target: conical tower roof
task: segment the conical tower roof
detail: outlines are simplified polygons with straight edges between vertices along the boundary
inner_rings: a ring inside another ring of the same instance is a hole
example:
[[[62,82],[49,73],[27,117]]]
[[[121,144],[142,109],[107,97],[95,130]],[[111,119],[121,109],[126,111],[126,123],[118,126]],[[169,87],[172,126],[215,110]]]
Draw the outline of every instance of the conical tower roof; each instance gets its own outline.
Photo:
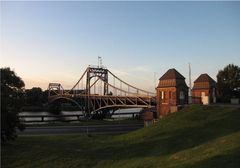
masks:
[[[159,80],[163,80],[174,79],[185,79],[176,69],[172,68],[173,69],[169,69]]]
[[[203,82],[216,83],[209,75],[205,73],[206,74],[202,74],[193,82],[196,83]]]
[[[167,87],[177,87],[181,85],[184,85],[182,86],[187,87],[186,83],[185,82],[185,77],[179,73],[176,69],[172,68],[173,69],[169,69],[159,80],[161,81],[159,81],[158,88]]]
[[[209,75],[205,73],[206,74],[201,74],[194,82],[193,90],[204,89],[209,89],[213,87],[216,87],[216,83]]]

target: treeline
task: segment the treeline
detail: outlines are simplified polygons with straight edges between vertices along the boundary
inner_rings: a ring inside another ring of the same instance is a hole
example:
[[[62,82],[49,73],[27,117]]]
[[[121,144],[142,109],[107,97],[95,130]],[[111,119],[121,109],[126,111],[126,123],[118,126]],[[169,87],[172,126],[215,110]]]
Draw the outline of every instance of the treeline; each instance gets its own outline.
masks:
[[[48,103],[48,90],[43,91],[40,87],[34,87],[31,89],[25,89],[24,92],[23,97],[24,101],[23,106],[21,109],[21,111],[31,112],[35,112],[46,111],[54,113],[58,113],[63,110],[64,111],[75,111],[80,109],[75,105],[70,102],[56,102],[49,104]]]
[[[23,106],[21,110],[22,111],[46,111],[48,108],[48,90],[43,91],[41,88],[37,87],[33,87],[32,89],[25,89],[23,96],[24,102]]]
[[[46,111],[54,113],[58,113],[61,111],[76,111],[80,110],[76,105],[71,103],[72,102],[63,102],[65,101],[51,103],[50,105],[48,102],[48,90],[44,90],[44,91],[39,87],[34,87],[31,89],[26,89],[24,90],[22,100],[23,98],[23,105],[21,109],[21,111],[31,112],[35,112]]]

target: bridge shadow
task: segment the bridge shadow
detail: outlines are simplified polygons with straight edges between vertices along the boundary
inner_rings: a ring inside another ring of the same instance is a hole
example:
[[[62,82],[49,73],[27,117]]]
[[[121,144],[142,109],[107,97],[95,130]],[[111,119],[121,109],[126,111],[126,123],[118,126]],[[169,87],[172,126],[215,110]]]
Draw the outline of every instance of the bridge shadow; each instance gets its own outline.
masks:
[[[195,147],[208,142],[217,138],[232,134],[236,132],[240,131],[239,116],[239,111],[235,110],[226,114],[211,122],[200,123],[194,126],[189,127],[185,128],[179,128],[165,132],[155,129],[160,132],[154,133],[155,137],[151,136],[142,137],[138,140],[129,138],[124,139],[115,141],[107,145],[103,145],[106,147],[99,148],[93,152],[100,153],[99,159],[107,159],[111,158],[115,160],[121,160],[135,158],[149,157],[154,156],[169,155],[185,150]],[[153,127],[149,129],[154,129]]]
[[[201,161],[195,163],[191,165],[186,165],[183,167],[188,168],[221,168],[225,167],[232,168],[239,168],[240,166],[240,149],[235,149],[237,150],[233,150],[229,152],[228,153],[228,154],[214,156],[214,157]]]

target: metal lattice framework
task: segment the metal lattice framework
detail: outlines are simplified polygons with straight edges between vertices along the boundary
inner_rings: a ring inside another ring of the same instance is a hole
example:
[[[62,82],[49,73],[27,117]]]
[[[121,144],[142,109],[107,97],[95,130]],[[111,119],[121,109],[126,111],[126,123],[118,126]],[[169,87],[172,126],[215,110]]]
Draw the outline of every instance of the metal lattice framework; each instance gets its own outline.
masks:
[[[57,100],[62,99],[68,100],[78,105],[81,109],[86,115],[90,115],[96,112],[110,109],[127,108],[148,108],[152,107],[156,105],[156,100],[155,93],[150,92],[140,89],[129,84],[125,82],[119,78],[106,68],[97,66],[89,66],[74,86],[69,90],[64,90],[61,84],[57,83],[50,83],[48,88],[49,92],[48,96],[49,100],[49,103],[53,102]]]

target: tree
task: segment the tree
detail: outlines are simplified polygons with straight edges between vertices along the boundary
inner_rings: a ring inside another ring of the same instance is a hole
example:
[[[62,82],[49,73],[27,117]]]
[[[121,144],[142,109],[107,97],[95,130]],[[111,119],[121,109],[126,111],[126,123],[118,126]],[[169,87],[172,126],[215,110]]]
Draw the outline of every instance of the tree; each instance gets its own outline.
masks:
[[[43,100],[43,92],[41,88],[37,87],[33,87],[32,89],[26,90],[25,91],[25,101],[26,105],[35,106],[42,106]]]
[[[238,65],[228,64],[224,69],[219,71],[217,75],[217,80],[218,92],[221,99],[221,100],[225,101],[229,101],[231,97],[240,97],[240,67],[236,66]]]
[[[10,68],[1,68],[1,142],[6,142],[6,141],[15,139],[17,136],[16,132],[16,128],[20,129],[18,130],[23,130],[24,126],[20,121],[17,114],[18,114],[19,110],[23,104],[23,95],[24,87],[25,85],[23,81],[20,77],[16,75],[14,71],[10,70]]]

